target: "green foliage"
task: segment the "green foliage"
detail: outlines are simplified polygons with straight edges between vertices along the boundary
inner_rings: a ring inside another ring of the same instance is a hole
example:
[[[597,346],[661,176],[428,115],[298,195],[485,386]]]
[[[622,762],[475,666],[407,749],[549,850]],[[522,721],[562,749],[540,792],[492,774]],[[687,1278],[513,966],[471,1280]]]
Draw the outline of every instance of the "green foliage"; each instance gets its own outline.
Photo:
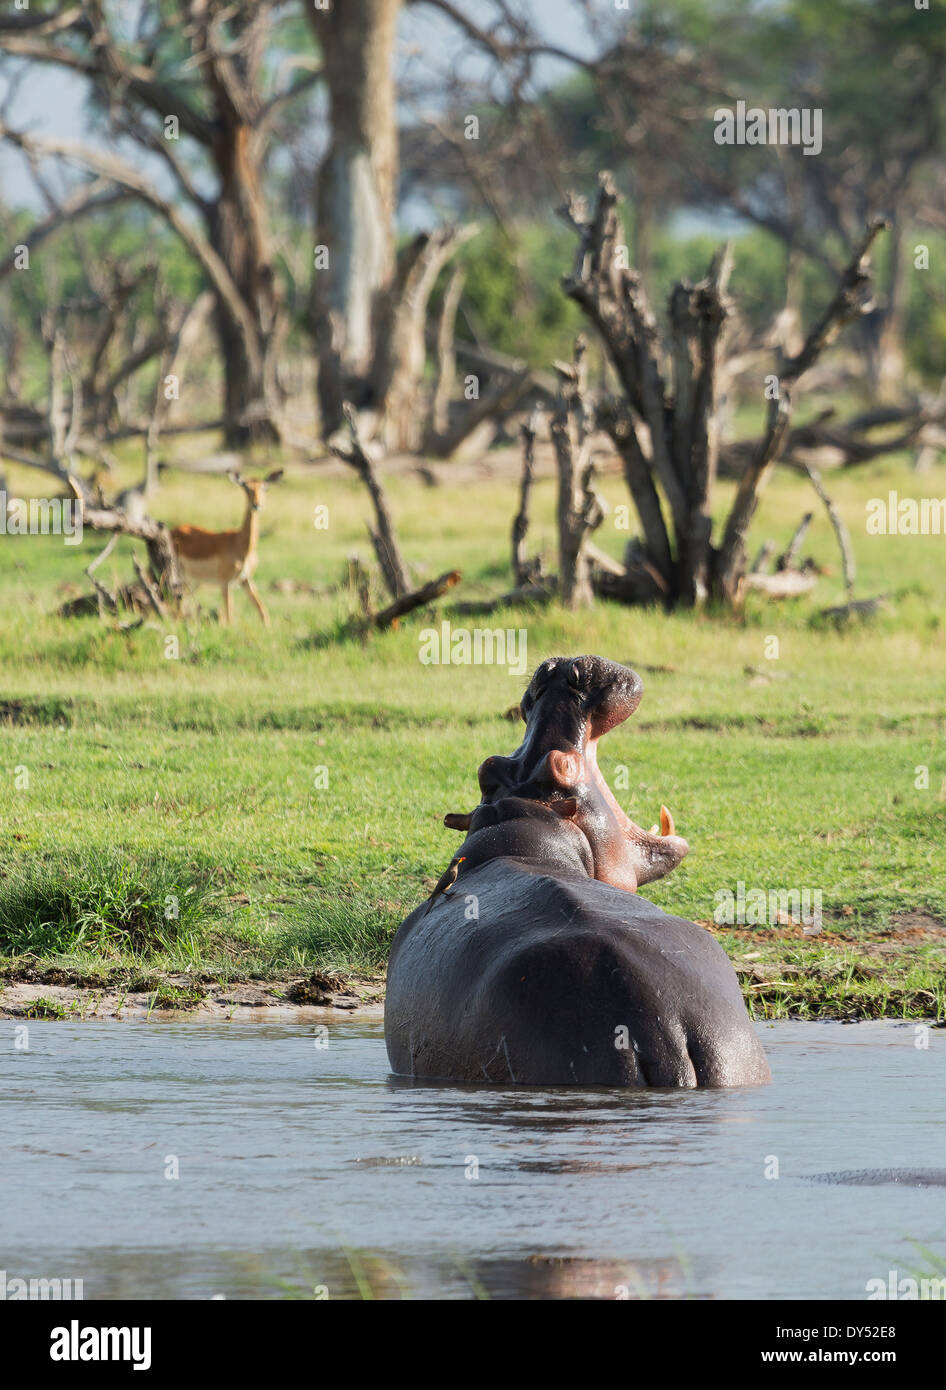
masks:
[[[49,306],[61,309],[60,325],[64,328],[69,345],[80,360],[88,360],[102,319],[88,310],[94,293],[89,283],[88,266],[120,267],[127,272],[150,265],[160,265],[162,279],[171,295],[185,303],[192,302],[203,286],[202,274],[178,237],[132,201],[110,212],[85,220],[81,243],[62,232],[31,253],[29,273],[16,273],[7,277],[0,288],[2,311],[15,319],[23,340],[22,370],[24,399],[36,403],[47,399],[49,366],[41,329],[42,316]],[[135,291],[130,318],[132,329],[156,320],[155,277],[149,274]],[[141,403],[150,402],[155,379],[156,363],[135,377]],[[22,211],[12,218],[14,240],[27,237],[35,217]],[[192,370],[190,381],[198,391],[207,370],[198,361]],[[129,343],[113,345],[112,369],[118,365],[118,352]]]
[[[561,279],[573,263],[575,236],[566,228],[533,222],[514,226],[511,243],[498,228],[490,226],[464,248],[461,259],[467,274],[464,299],[483,338],[501,351],[527,359],[534,367],[547,369],[555,359],[569,358],[575,334],[587,328],[584,318],[561,291]],[[907,368],[930,380],[946,373],[946,236],[917,227],[905,230],[905,255],[909,258],[908,301],[905,340]],[[736,309],[749,328],[758,331],[769,325],[785,303],[786,250],[779,238],[762,229],[751,228],[734,234],[734,264],[730,287]],[[672,286],[680,279],[700,280],[725,234],[705,232],[685,234],[672,227],[660,229],[654,237],[651,268],[646,287],[655,311],[662,319]],[[804,323],[810,324],[823,309],[835,286],[825,268],[809,260],[801,262],[800,300]],[[929,269],[913,271],[914,247],[929,246]],[[881,240],[876,256],[881,284],[890,252],[889,244]],[[625,223],[632,228],[634,208],[631,200],[625,208]],[[839,258],[844,254],[839,244],[831,248]],[[461,316],[459,335],[466,336]]]
[[[97,849],[90,854],[44,855],[16,865],[0,882],[0,951],[13,955],[30,953],[44,956],[80,952],[95,956],[113,957],[167,949],[192,932],[201,921],[209,882],[207,873],[146,853],[133,860],[113,851]]]
[[[534,365],[547,367],[555,357],[569,354],[571,341],[582,326],[580,313],[561,292],[561,278],[574,254],[574,240],[567,229],[532,223],[513,226],[509,239],[495,224],[487,227],[466,245],[458,258],[466,273],[464,296],[486,341],[497,350],[527,359]]]
[[[946,375],[946,235],[923,228],[914,228],[905,237],[904,253],[907,259],[908,290],[905,346],[908,365],[933,383]],[[929,269],[914,269],[917,246],[927,246],[929,251]]]
[[[769,324],[783,306],[785,298],[786,258],[784,247],[778,238],[763,230],[752,229],[734,237],[734,260],[730,291],[738,313],[750,328],[760,330]],[[683,237],[664,231],[655,238],[654,264],[650,287],[656,312],[663,314],[672,287],[679,279],[697,281],[704,276],[711,259],[724,237],[707,233]],[[820,267],[807,263],[803,267],[802,301],[804,314],[809,320],[822,309],[833,288]]]

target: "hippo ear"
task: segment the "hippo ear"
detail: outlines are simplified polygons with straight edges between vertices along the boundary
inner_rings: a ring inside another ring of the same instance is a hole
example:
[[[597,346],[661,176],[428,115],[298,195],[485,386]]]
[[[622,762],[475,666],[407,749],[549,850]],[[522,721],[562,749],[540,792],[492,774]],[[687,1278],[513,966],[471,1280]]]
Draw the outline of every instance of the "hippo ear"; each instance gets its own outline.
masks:
[[[449,828],[460,831],[465,832],[469,831],[472,820],[472,813],[449,813],[444,816],[444,825]]]
[[[550,803],[550,809],[556,813],[561,819],[573,819],[577,813],[578,803],[575,797],[555,800]]]
[[[554,749],[549,752],[547,759],[547,770],[548,776],[553,783],[564,790],[571,790],[579,783],[581,776],[581,759],[577,753]]]

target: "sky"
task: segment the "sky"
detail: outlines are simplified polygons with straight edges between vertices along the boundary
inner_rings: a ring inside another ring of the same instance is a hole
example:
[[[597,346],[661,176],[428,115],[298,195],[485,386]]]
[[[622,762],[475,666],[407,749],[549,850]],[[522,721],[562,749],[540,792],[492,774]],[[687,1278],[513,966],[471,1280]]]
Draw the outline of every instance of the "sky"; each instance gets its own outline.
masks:
[[[88,85],[82,78],[55,67],[35,67],[18,90],[5,118],[8,125],[38,135],[65,137],[75,139],[92,138],[85,100]],[[481,60],[472,45],[450,20],[428,4],[407,5],[399,29],[399,61],[410,69],[436,68],[448,54],[461,54],[459,66],[464,78],[475,80]],[[519,0],[520,8],[531,17],[546,39],[584,57],[594,53],[594,39],[580,20],[580,7],[572,0]],[[43,207],[24,161],[16,152],[0,147],[0,194],[7,206]],[[553,59],[544,61],[536,73],[542,83],[553,82],[573,69]],[[601,7],[604,19],[613,22],[615,0],[591,0],[591,5]],[[488,0],[479,0],[475,7],[477,23],[485,26]],[[152,170],[159,183],[166,177],[163,167]],[[0,99],[5,94],[6,82],[0,77]],[[456,0],[461,6],[469,0]]]

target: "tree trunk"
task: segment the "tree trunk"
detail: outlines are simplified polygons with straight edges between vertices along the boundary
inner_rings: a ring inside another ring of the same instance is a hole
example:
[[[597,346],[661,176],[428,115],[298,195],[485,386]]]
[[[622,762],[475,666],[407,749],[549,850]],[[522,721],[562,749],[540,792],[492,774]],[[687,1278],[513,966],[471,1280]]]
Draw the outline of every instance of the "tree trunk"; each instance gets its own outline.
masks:
[[[396,280],[385,298],[377,327],[371,378],[371,395],[378,411],[378,431],[386,447],[392,450],[416,451],[420,448],[423,434],[422,383],[426,357],[425,325],[429,298],[441,270],[457,249],[477,231],[476,223],[462,227],[445,226],[430,233],[421,233],[399,254]]]
[[[678,568],[676,579],[678,600],[687,607],[705,603],[712,584],[712,525],[711,502],[716,475],[719,440],[718,408],[721,391],[723,334],[730,310],[726,293],[732,267],[732,249],[728,242],[713,258],[706,277],[694,286],[685,281],[674,288],[670,300],[670,323],[673,370],[673,412],[669,435],[675,474],[683,483],[686,504],[685,521],[677,527]]]
[[[790,242],[786,247],[786,286],[784,306],[775,319],[773,346],[780,350],[785,357],[795,356],[801,349],[804,339],[803,327],[804,271],[806,263],[804,254],[798,246]]]
[[[551,420],[550,431],[558,468],[557,516],[559,539],[559,593],[565,606],[574,609],[592,606],[594,599],[591,560],[586,547],[590,533],[600,525],[604,517],[603,504],[593,488],[594,469],[590,459],[590,414],[585,397],[587,373],[586,342],[581,334],[576,341],[573,365],[569,367],[557,364],[561,381],[560,394]]]
[[[285,307],[272,262],[266,206],[262,188],[260,162],[252,130],[240,123],[225,126],[213,150],[221,181],[221,195],[208,213],[208,238],[230,271],[247,311],[252,330],[236,320],[224,302],[218,302],[215,321],[223,359],[225,435],[227,447],[240,447],[255,440],[279,440],[279,391],[275,366],[286,328]]]
[[[376,320],[381,300],[390,287],[395,273],[394,223],[396,203],[398,155],[393,58],[396,27],[403,0],[348,0],[324,10],[308,5],[306,9],[323,52],[331,123],[331,145],[321,167],[318,183],[317,243],[327,251],[328,265],[313,271],[312,311],[319,364],[319,393],[323,433],[329,433],[343,422],[342,403],[347,399],[357,406],[369,404],[368,380],[373,358]]]
[[[887,281],[887,302],[885,308],[867,320],[865,327],[868,332],[874,331],[870,354],[871,383],[876,397],[885,401],[898,401],[902,394],[905,365],[904,338],[907,303],[907,280],[903,241],[904,233],[900,220],[895,220],[891,226],[890,253]]]

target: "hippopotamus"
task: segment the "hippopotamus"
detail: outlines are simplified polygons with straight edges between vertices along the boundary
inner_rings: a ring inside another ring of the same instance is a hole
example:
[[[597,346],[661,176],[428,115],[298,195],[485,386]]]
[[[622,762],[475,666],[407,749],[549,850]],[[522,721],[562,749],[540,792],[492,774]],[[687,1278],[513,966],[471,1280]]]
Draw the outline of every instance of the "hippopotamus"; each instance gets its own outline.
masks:
[[[658,825],[646,832],[622,811],[597,765],[597,740],[636,711],[644,690],[636,672],[599,656],[547,658],[534,673],[520,706],[527,731],[513,755],[488,757],[478,770],[481,800],[472,812],[446,814],[444,824],[466,835],[431,897],[402,922],[389,954],[384,1033],[393,1073],[415,1078],[510,1085],[612,1087],[724,1087],[765,1084],[772,1078],[729,959],[710,933],[638,896],[637,888],[672,871],[689,851],[665,806]]]

